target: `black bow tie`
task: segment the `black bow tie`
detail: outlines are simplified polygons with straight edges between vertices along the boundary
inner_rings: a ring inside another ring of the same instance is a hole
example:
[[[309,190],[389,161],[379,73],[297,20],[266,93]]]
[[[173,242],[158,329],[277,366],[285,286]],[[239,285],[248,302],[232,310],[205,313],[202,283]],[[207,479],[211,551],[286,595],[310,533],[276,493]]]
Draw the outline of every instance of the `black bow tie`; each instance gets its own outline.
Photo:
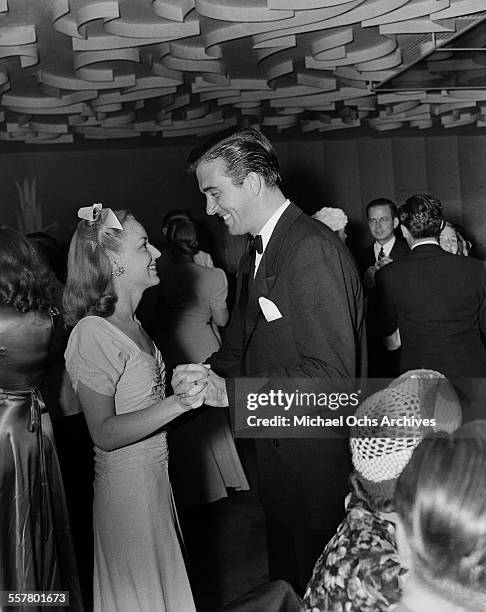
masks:
[[[263,252],[263,243],[261,235],[257,235],[253,237],[249,236],[246,247],[247,252],[251,254],[255,252],[262,254]]]

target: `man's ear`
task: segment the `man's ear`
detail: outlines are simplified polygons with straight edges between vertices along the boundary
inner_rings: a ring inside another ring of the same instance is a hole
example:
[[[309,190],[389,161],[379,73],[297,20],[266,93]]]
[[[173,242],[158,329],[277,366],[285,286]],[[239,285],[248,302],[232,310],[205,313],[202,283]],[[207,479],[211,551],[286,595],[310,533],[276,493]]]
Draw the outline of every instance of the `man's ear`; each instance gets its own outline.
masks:
[[[409,244],[410,242],[411,237],[410,233],[407,228],[403,225],[401,225],[401,230],[404,238]]]
[[[393,228],[395,229],[397,228],[399,224],[399,220],[398,217],[394,217],[393,220]]]
[[[247,174],[244,180],[246,186],[253,195],[259,195],[261,191],[262,185],[262,177],[257,173],[252,171]]]

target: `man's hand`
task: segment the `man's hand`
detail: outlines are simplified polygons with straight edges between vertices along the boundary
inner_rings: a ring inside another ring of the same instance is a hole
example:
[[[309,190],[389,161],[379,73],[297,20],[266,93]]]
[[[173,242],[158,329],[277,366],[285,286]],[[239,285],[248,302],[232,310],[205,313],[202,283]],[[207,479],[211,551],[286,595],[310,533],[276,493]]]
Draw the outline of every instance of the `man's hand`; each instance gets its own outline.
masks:
[[[377,270],[388,264],[393,262],[393,259],[388,256],[387,256],[376,262],[375,265]]]
[[[0,408],[4,407],[5,403],[7,399],[7,395],[8,394],[4,393],[4,390],[0,388]]]
[[[179,396],[183,396],[191,393],[191,389],[196,385],[206,384],[204,394],[205,397],[204,402],[209,405],[213,406],[222,407],[228,406],[228,402],[226,390],[225,380],[210,370],[208,365],[202,364],[184,364],[176,367],[173,374],[172,381],[172,385],[174,392]]]
[[[365,286],[369,289],[375,287],[375,279],[374,277],[377,270],[377,268],[373,265],[367,268],[364,274],[363,278],[363,282]]]
[[[201,383],[209,378],[209,365],[199,364],[184,364],[178,366],[174,369],[171,383],[173,389],[176,394],[185,393],[189,392],[190,388],[196,383]]]
[[[211,370],[209,371],[208,384],[206,390],[206,398],[205,403],[211,406],[222,407],[226,407],[229,405],[226,388],[225,379],[219,376]]]
[[[190,391],[184,394],[176,396],[180,402],[184,405],[187,410],[191,410],[199,407],[206,403],[205,394],[207,383],[194,383]]]
[[[363,279],[364,284],[367,288],[371,288],[375,287],[375,273],[381,268],[388,264],[393,262],[393,259],[389,257],[385,257],[368,267],[364,274]]]
[[[190,409],[200,407],[206,400],[206,391],[208,383],[209,371],[209,367],[202,364],[186,364],[175,367],[173,374],[171,383],[174,393],[182,403]]]

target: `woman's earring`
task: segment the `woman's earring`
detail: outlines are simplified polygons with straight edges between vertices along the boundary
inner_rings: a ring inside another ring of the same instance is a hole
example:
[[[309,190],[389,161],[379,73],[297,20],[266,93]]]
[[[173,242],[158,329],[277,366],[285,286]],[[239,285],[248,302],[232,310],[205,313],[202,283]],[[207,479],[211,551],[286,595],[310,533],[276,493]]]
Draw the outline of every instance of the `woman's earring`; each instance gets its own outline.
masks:
[[[119,266],[115,263],[117,262],[113,262],[113,266],[111,274],[113,277],[113,275],[118,277],[124,274],[125,273],[125,269],[123,266]]]

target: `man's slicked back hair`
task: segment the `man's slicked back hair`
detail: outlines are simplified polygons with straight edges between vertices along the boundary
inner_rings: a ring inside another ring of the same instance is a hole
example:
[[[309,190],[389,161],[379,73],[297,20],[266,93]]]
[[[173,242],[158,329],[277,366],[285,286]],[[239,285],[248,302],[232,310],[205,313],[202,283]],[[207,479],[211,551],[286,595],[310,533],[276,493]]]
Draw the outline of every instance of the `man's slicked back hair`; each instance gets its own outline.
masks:
[[[268,187],[274,187],[281,181],[278,158],[275,150],[269,140],[259,131],[253,128],[243,128],[219,141],[207,143],[202,149],[193,151],[189,160],[189,171],[195,173],[200,163],[213,161],[220,158],[225,162],[226,173],[235,185],[241,185],[248,174],[254,172],[260,175]]]
[[[369,202],[366,208],[366,215],[368,219],[370,209],[380,206],[389,206],[392,218],[398,217],[398,208],[394,202],[387,198],[378,198]]]

